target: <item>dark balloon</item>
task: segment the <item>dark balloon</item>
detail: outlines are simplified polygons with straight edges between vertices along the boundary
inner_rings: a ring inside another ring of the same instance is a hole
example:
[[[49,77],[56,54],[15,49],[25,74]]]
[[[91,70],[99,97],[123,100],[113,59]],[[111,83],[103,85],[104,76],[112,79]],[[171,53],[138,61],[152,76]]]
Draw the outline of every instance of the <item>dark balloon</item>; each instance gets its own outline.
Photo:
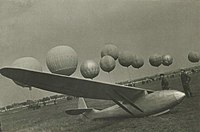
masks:
[[[110,44],[106,45],[105,46],[102,50],[101,53],[101,57],[103,57],[107,55],[113,56],[112,57],[116,60],[118,58],[119,54],[118,48],[114,45]]]
[[[97,76],[98,76],[100,70],[99,66],[95,61],[91,60],[87,60],[85,61],[81,64],[80,69],[81,73],[84,78],[88,78],[92,79]]]
[[[157,67],[159,67],[162,63],[162,56],[158,54],[155,54],[149,57],[149,62],[152,66]]]
[[[188,56],[188,60],[193,63],[199,62],[200,58],[200,56],[198,52],[197,52],[191,51],[193,52],[189,52]]]
[[[49,70],[53,73],[65,75],[69,75],[68,76],[74,73],[77,67],[78,63],[78,57],[76,52],[71,47],[67,46],[58,46],[53,48],[47,53],[46,62],[47,66]]]
[[[173,62],[173,58],[169,55],[163,55],[162,58],[162,64],[165,66],[170,66]]]
[[[103,57],[102,57],[100,61],[100,66],[102,70],[106,72],[110,72],[115,68],[116,64],[114,58],[108,55],[107,55]]]
[[[133,58],[133,61],[132,65],[134,68],[138,68],[138,69],[142,67],[144,65],[144,61],[143,58],[139,57],[135,55]]]
[[[121,65],[125,67],[129,67],[133,62],[133,57],[132,53],[127,51],[124,51],[119,53],[119,57],[118,60]]]

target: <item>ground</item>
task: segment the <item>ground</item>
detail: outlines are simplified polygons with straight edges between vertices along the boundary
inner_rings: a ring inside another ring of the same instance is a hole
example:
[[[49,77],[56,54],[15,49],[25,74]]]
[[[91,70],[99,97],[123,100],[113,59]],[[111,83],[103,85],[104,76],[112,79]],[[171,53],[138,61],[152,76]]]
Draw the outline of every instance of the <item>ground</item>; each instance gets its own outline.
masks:
[[[57,105],[52,105],[44,107],[40,109],[34,110],[23,110],[19,112],[10,111],[0,115],[2,126],[3,131],[10,132],[16,131],[23,132],[65,132],[70,131],[79,132],[87,132],[92,131],[105,132],[109,131],[110,132],[134,132],[132,131],[139,132],[147,131],[154,132],[200,132],[200,73],[194,73],[192,76],[191,88],[194,94],[194,96],[190,98],[185,98],[182,103],[173,109],[170,113],[160,116],[155,117],[135,118],[112,119],[90,120],[84,120],[77,116],[71,116],[64,113],[65,109],[76,108],[77,106],[77,99],[69,101],[65,100],[59,101]],[[87,99],[88,106],[99,108],[103,108],[109,106],[114,103],[110,101],[94,100]],[[173,78],[169,80],[171,89],[175,89],[181,91],[183,91],[180,81],[180,78]],[[142,87],[156,90],[160,89],[160,84],[159,80],[154,82],[139,86]]]

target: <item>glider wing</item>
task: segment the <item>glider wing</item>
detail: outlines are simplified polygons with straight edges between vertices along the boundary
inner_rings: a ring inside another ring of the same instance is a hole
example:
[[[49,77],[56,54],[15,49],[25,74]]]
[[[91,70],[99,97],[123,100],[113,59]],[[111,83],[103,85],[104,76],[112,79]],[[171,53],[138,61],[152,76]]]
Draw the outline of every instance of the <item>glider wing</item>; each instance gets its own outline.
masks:
[[[148,92],[152,92],[154,91],[140,88],[125,86],[117,84],[114,84],[96,81],[87,79],[83,79],[72,77],[61,75],[30,70],[17,68],[6,67],[1,69],[0,68],[0,73],[4,76],[22,84],[26,85],[24,86],[34,87],[45,90],[58,93],[70,95],[78,97],[82,97],[96,99],[112,100],[114,99],[118,101],[123,101],[130,102],[127,100],[132,100],[141,96],[147,91]]]

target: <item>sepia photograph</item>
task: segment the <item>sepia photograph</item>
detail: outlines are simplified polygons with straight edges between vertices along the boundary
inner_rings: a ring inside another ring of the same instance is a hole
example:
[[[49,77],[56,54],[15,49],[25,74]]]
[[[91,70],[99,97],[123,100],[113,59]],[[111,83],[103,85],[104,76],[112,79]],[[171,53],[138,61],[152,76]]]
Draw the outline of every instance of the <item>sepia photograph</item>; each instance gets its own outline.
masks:
[[[200,132],[200,1],[196,0],[0,0],[0,132]]]

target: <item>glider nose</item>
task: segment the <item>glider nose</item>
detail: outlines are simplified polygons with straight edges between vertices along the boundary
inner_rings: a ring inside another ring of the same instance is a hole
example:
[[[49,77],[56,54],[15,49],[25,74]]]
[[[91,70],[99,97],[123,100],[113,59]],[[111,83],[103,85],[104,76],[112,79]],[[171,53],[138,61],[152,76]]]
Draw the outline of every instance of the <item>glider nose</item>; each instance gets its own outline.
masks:
[[[179,91],[175,91],[177,92],[174,92],[174,95],[177,101],[181,102],[184,98],[185,97],[185,93]]]

